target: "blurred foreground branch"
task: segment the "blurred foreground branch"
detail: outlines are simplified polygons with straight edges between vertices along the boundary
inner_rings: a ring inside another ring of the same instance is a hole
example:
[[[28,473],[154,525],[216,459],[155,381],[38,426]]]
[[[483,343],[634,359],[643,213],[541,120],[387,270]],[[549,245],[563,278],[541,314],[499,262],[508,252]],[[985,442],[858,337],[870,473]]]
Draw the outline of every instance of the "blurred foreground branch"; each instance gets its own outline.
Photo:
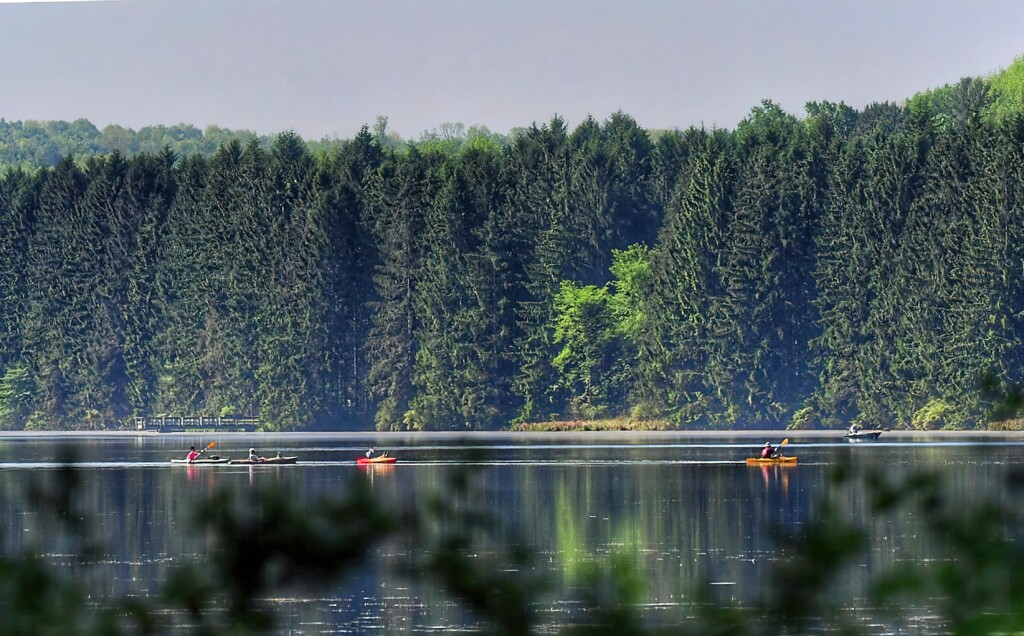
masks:
[[[42,540],[77,553],[80,563],[74,568],[58,568],[42,555],[53,551],[41,544],[0,557],[0,634],[272,634],[277,624],[274,609],[263,600],[280,589],[299,589],[313,598],[352,575],[384,542],[398,542],[411,556],[406,563],[389,566],[410,580],[429,583],[479,620],[482,633],[521,634],[556,631],[577,634],[650,634],[657,633],[757,635],[829,631],[847,634],[878,633],[836,603],[835,588],[875,541],[864,518],[840,507],[825,493],[814,507],[814,515],[795,532],[778,529],[775,535],[783,558],[771,567],[764,597],[744,603],[716,598],[711,587],[694,581],[688,609],[681,609],[670,630],[647,624],[640,608],[645,600],[642,567],[631,555],[618,553],[579,569],[574,612],[561,625],[547,625],[538,608],[551,601],[553,583],[537,572],[536,557],[529,549],[505,544],[499,522],[481,511],[470,470],[454,470],[448,483],[415,510],[390,510],[375,501],[365,477],[356,480],[342,493],[309,506],[269,488],[242,497],[219,491],[198,504],[195,531],[209,538],[210,551],[206,563],[179,562],[157,594],[96,599],[83,574],[98,544],[85,513],[75,507],[76,472],[70,468],[50,474],[31,495],[41,514],[57,522]],[[1015,507],[982,501],[970,506],[949,499],[939,476],[915,473],[896,481],[884,475],[855,473],[851,467],[837,469],[830,489],[860,488],[867,497],[870,519],[915,517],[946,557],[919,562],[904,561],[874,575],[864,597],[879,618],[899,627],[902,607],[930,608],[936,628],[950,634],[1020,633],[1024,628],[1024,555],[1020,538],[1021,519]],[[1021,481],[1024,473],[1010,471],[1010,479]]]

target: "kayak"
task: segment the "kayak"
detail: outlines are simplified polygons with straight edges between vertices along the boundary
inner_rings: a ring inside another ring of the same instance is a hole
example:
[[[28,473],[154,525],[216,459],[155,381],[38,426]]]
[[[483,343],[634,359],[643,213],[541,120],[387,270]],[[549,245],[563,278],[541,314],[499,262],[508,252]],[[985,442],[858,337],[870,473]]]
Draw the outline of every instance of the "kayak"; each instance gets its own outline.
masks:
[[[871,440],[878,439],[882,433],[882,431],[862,431],[864,432],[848,433],[843,437],[849,441],[866,440]]]
[[[797,460],[796,456],[779,456],[781,457],[770,458],[750,457],[746,459],[746,465],[789,465],[796,464]]]
[[[363,457],[357,458],[357,464],[363,465],[368,464],[385,464],[397,462],[397,457],[383,456],[376,456],[378,457],[369,458]]]
[[[246,459],[237,459],[229,461],[233,465],[241,464],[244,465],[271,465],[294,464],[297,462],[298,456],[292,456],[286,457],[278,456],[276,457],[267,457],[257,461]]]
[[[231,461],[227,458],[221,458],[202,458],[190,461],[186,459],[179,458],[171,459],[171,463],[193,465],[227,464]]]

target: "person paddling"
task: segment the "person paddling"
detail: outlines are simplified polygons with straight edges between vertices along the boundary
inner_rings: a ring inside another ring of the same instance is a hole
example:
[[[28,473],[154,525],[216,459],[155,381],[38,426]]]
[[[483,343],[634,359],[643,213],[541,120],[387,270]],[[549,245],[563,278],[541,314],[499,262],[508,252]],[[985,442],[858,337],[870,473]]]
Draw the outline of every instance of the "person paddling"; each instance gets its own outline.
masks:
[[[764,446],[761,451],[761,455],[760,455],[762,459],[769,459],[776,458],[778,455],[777,450],[772,446],[770,442],[766,442]]]
[[[263,457],[258,456],[254,448],[249,448],[249,455],[248,460],[255,462],[260,462],[265,461]]]
[[[205,447],[202,451],[196,451],[196,448],[193,446],[190,447],[190,450],[186,457],[186,461],[190,463],[195,461],[209,449],[215,446],[215,442],[211,442],[210,444]]]

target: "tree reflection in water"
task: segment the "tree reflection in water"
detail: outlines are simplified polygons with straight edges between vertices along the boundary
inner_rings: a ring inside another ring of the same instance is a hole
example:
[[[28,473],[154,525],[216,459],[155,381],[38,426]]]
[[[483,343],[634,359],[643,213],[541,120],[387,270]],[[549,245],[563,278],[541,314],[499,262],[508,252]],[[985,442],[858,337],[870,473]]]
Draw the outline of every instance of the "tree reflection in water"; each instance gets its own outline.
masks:
[[[25,498],[44,533],[33,533],[33,544],[6,550],[0,565],[0,633],[134,634],[189,633],[272,633],[279,626],[273,599],[294,595],[315,598],[361,570],[370,555],[393,554],[392,573],[445,595],[463,619],[484,633],[523,634],[551,631],[582,633],[798,634],[838,631],[851,635],[910,629],[924,633],[1012,633],[1024,629],[1021,520],[1013,501],[964,501],[940,476],[911,470],[890,474],[839,465],[804,523],[777,522],[767,578],[755,598],[727,598],[720,569],[681,555],[649,554],[654,523],[641,506],[615,513],[591,508],[586,470],[549,484],[557,511],[554,529],[558,580],[537,562],[544,558],[515,538],[482,496],[476,467],[453,469],[431,495],[402,510],[375,497],[370,482],[388,475],[363,472],[343,489],[310,505],[282,487],[241,492],[219,486],[195,502],[196,527],[209,549],[205,561],[175,564],[158,590],[147,595],[120,594],[95,571],[103,558],[102,529],[77,497],[79,471],[69,468],[42,473]],[[856,579],[867,583],[850,590],[851,569],[863,570],[864,552],[886,550],[887,535],[896,529],[927,534],[940,551],[925,559],[895,559]],[[766,467],[748,472],[765,506],[792,495],[788,468]],[[719,486],[712,477],[676,499],[680,509],[672,519],[679,524],[716,506]],[[651,558],[662,567],[679,567],[691,583],[669,602],[655,597],[648,585]],[[709,537],[696,532],[686,538],[692,554],[720,549]],[[601,552],[579,550],[597,530],[612,538]],[[640,495],[625,485],[611,499],[621,505]],[[652,604],[666,605],[654,621],[649,610]],[[1019,472],[1009,471],[1015,485],[1022,480]]]

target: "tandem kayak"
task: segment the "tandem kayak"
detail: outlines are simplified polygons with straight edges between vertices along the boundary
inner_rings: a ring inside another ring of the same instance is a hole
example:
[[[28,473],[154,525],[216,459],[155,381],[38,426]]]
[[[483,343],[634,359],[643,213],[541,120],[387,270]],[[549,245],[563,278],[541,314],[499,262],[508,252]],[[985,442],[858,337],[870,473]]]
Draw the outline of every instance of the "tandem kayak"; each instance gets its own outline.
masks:
[[[227,458],[210,458],[202,458],[194,460],[183,459],[179,458],[171,459],[171,463],[193,465],[227,464],[232,461]]]
[[[797,460],[796,456],[779,456],[781,457],[770,458],[750,457],[746,459],[746,465],[791,465],[796,464]]]
[[[849,441],[870,440],[878,439],[882,433],[882,431],[861,431],[863,432],[851,433],[847,433],[843,438]]]
[[[255,461],[247,458],[245,459],[237,459],[229,461],[233,465],[241,464],[244,465],[269,465],[296,464],[298,457],[296,456],[292,456],[286,457],[279,456],[275,457],[268,457]]]
[[[396,462],[398,458],[387,456],[379,456],[371,458],[361,457],[356,460],[357,464],[363,465],[370,464],[387,464]]]

